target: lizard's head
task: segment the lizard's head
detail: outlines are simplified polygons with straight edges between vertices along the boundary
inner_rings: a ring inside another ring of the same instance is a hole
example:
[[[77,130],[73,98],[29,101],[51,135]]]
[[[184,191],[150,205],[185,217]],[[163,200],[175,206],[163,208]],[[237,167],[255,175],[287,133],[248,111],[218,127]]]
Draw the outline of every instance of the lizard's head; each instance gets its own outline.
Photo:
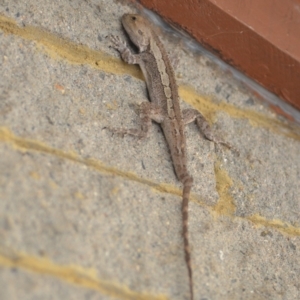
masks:
[[[129,36],[133,43],[139,48],[140,52],[146,50],[149,44],[150,44],[151,32],[150,23],[149,25],[148,21],[141,16],[136,14],[124,14],[122,17],[122,24]]]

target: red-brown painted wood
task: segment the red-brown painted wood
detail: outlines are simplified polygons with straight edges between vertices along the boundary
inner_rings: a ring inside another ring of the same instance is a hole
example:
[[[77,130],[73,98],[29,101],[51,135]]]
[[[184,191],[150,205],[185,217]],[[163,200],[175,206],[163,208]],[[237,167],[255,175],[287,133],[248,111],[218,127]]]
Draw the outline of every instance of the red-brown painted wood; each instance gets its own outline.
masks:
[[[169,21],[180,26],[205,46],[229,63],[274,93],[300,110],[300,0],[216,0],[212,1],[206,0],[139,0],[143,5],[159,14]]]

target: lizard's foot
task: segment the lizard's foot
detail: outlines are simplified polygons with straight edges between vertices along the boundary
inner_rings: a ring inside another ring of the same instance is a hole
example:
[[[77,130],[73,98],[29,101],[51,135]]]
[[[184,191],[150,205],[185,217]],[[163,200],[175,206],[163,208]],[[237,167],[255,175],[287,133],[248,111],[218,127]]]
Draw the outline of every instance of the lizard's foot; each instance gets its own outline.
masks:
[[[182,111],[183,119],[184,124],[188,124],[196,120],[197,125],[200,130],[205,137],[207,139],[213,142],[217,145],[222,145],[226,147],[237,154],[239,157],[239,152],[235,147],[219,138],[214,135],[216,134],[213,133],[209,124],[202,114],[198,111],[194,109],[186,109]]]
[[[222,145],[226,147],[233,152],[235,152],[237,156],[240,156],[240,153],[238,149],[232,145],[228,143],[217,139],[218,140],[214,139],[212,140],[211,141],[218,145]]]
[[[112,47],[121,53],[125,51],[127,49],[127,45],[125,41],[123,40],[118,36],[111,35],[109,36],[111,43],[112,41]]]

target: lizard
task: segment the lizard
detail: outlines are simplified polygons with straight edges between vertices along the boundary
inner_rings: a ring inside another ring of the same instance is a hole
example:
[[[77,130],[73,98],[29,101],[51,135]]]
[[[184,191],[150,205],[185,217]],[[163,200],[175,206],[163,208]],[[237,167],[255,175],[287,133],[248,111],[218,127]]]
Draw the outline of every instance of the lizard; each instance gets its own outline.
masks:
[[[186,138],[183,126],[196,120],[196,122],[200,130],[207,139],[218,144],[223,144],[231,149],[230,145],[215,138],[208,123],[201,113],[194,109],[186,109],[181,112],[177,83],[176,85],[175,74],[166,51],[158,36],[156,31],[149,21],[140,15],[136,14],[124,14],[121,19],[121,22],[130,39],[138,49],[138,53],[134,53],[127,45],[127,43],[117,36],[111,35],[110,38],[112,45],[120,54],[123,60],[129,64],[138,64],[142,71],[146,81],[150,102],[141,102],[139,116],[141,120],[141,129],[109,129],[123,135],[128,134],[136,137],[140,139],[145,139],[148,135],[152,124],[152,120],[160,124],[169,148],[176,176],[183,186],[181,212],[182,210],[182,233],[184,248],[184,255],[188,273],[189,283],[189,299],[194,300],[193,285],[193,277],[191,257],[188,234],[188,205],[190,193],[193,183],[193,178],[189,173],[187,167],[187,161]]]

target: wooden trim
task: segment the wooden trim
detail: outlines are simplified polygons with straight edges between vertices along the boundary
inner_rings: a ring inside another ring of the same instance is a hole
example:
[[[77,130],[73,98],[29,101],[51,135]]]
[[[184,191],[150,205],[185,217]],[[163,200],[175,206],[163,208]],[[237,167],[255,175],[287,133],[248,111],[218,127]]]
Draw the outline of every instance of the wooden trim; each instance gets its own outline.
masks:
[[[223,59],[287,102],[300,109],[300,0],[242,0],[200,0],[196,1],[192,0],[139,0],[144,6],[156,12],[172,23],[180,26],[206,47]]]

